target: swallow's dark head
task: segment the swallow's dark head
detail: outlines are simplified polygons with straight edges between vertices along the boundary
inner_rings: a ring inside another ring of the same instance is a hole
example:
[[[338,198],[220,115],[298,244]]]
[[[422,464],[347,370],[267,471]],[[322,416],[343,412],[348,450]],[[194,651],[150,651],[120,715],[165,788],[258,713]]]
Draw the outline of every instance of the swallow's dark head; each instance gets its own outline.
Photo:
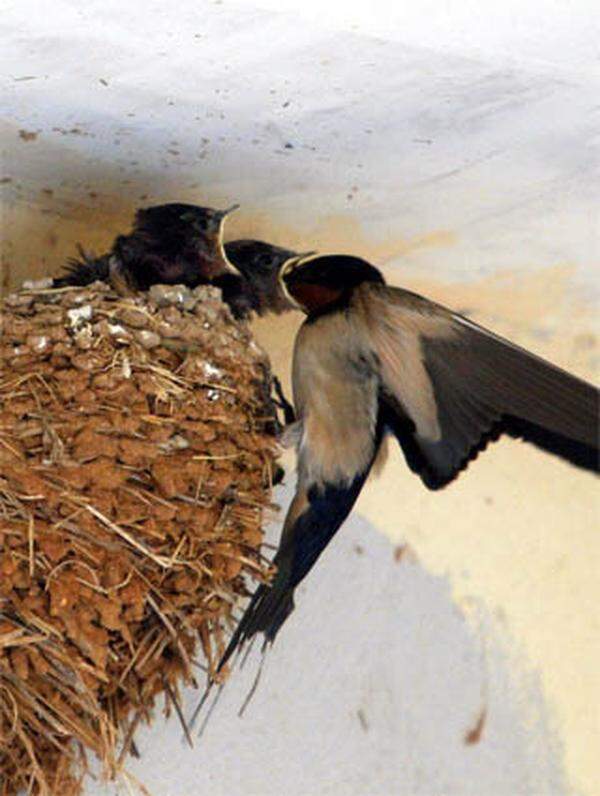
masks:
[[[246,316],[253,312],[261,315],[267,312],[278,313],[295,308],[281,287],[280,274],[287,262],[300,256],[291,250],[258,240],[244,239],[225,243],[225,250],[228,261],[234,266],[241,276],[237,283],[238,295],[237,300],[239,304],[238,311],[241,316]]]
[[[288,249],[262,241],[249,239],[230,241],[224,245],[229,260],[242,275],[251,280],[267,280],[273,277],[277,278],[280,271],[286,262],[298,254]]]
[[[327,255],[325,256],[309,256],[290,261],[282,270],[281,277],[285,290],[296,304],[309,315],[313,315],[346,305],[354,289],[366,282],[385,283],[381,272],[362,258],[345,255]]]
[[[208,282],[230,269],[223,247],[223,221],[228,214],[239,206],[235,205],[223,211],[184,203],[172,203],[140,209],[136,214],[133,230],[128,236],[118,236],[112,251],[119,257],[125,271],[138,289],[146,289],[156,283],[181,283],[191,287]]]
[[[170,203],[137,210],[133,231],[141,233],[152,239],[161,241],[165,246],[169,245],[175,248],[181,248],[193,241],[204,240],[221,241],[223,221],[227,215],[239,206],[235,205],[225,210],[218,210],[211,208],[182,203]]]

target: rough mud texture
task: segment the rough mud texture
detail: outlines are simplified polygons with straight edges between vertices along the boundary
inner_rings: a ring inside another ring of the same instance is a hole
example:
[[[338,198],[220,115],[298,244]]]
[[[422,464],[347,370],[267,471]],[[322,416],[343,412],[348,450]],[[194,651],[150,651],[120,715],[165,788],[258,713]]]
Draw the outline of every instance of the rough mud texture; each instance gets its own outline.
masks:
[[[166,711],[179,710],[178,686],[214,668],[235,598],[246,593],[245,574],[264,579],[269,571],[260,553],[264,509],[269,506],[275,450],[273,409],[269,396],[269,365],[245,328],[235,323],[213,288],[156,287],[145,297],[123,298],[98,283],[87,289],[50,290],[35,284],[7,298],[0,314],[0,725],[0,794],[7,796],[22,789],[35,794],[78,794],[89,750],[99,756],[109,777],[123,772],[139,721],[149,721],[158,695],[163,694]]]

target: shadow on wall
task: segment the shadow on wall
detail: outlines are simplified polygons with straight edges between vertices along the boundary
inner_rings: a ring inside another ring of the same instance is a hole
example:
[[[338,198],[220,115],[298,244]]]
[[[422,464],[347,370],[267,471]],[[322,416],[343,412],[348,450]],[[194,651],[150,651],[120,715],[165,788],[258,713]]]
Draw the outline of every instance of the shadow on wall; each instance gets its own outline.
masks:
[[[18,287],[24,279],[35,279],[58,273],[68,258],[74,256],[78,242],[87,250],[101,254],[108,249],[117,234],[129,231],[136,208],[171,201],[186,201],[224,207],[235,199],[213,185],[209,191],[201,188],[201,172],[197,182],[182,189],[160,166],[155,172],[139,167],[118,165],[83,156],[33,130],[20,130],[4,124],[0,132],[9,149],[0,173],[1,202],[0,206],[1,260],[0,295]],[[246,210],[243,219],[228,226],[236,235],[264,236],[275,242],[295,244],[302,236],[290,241],[289,230],[276,228],[263,217],[249,219]],[[21,163],[18,173],[12,174],[8,163]],[[32,157],[24,162],[22,147],[27,147]],[[79,132],[75,129],[65,131],[65,140]]]
[[[124,193],[118,169],[99,162],[94,168],[64,147],[46,142],[34,132],[21,131],[19,138],[22,147],[31,147],[33,159],[40,164],[39,173],[31,166],[34,177],[20,176],[10,173],[8,156],[3,164],[1,179],[2,196],[0,210],[2,275],[0,281],[0,290],[4,293],[16,287],[25,279],[36,279],[59,271],[68,258],[76,255],[76,245],[79,241],[87,249],[100,252],[106,250],[117,233],[129,227],[132,207],[136,202],[132,195],[133,184]],[[3,139],[10,141],[17,137],[17,131],[3,131]],[[142,189],[136,203],[142,202]]]
[[[106,162],[90,154],[84,156],[68,146],[69,138],[90,134],[76,127],[62,132],[59,142],[48,139],[41,131],[18,129],[12,125],[0,125],[0,136],[8,148],[0,175],[0,204],[1,260],[0,295],[16,287],[25,279],[34,279],[59,272],[65,261],[76,253],[76,244],[81,243],[86,250],[99,253],[105,252],[117,234],[128,231],[136,208],[171,201],[183,201],[223,208],[240,199],[230,178],[221,184],[213,179],[202,179],[202,161],[189,166],[197,181],[185,184],[170,174],[162,162],[153,170],[144,168],[134,160],[127,162]],[[258,204],[243,204],[241,211],[228,221],[225,238],[246,237],[262,238],[291,248],[346,252],[370,258],[379,265],[423,249],[448,247],[455,243],[455,235],[449,230],[430,230],[410,238],[399,236],[391,224],[382,240],[370,240],[359,220],[360,197],[355,193],[355,211],[316,216],[307,210],[307,198],[290,188],[279,220]],[[290,207],[296,200],[302,207]],[[19,164],[12,173],[10,164]]]
[[[10,151],[4,161],[0,178],[2,193],[0,215],[2,276],[0,282],[0,291],[5,292],[16,287],[25,279],[34,279],[59,272],[66,260],[76,254],[76,244],[81,243],[86,250],[99,253],[107,251],[116,235],[129,229],[136,207],[163,201],[159,196],[171,194],[169,180],[146,171],[82,156],[68,147],[69,137],[87,134],[77,128],[64,131],[63,142],[50,141],[36,130],[19,130],[5,124],[0,132]],[[11,173],[9,163],[20,164],[18,172]],[[24,160],[22,148],[27,147],[28,160]]]
[[[524,671],[505,627],[478,604],[472,604],[471,623],[453,602],[448,579],[427,573],[408,551],[395,548],[361,517],[354,515],[345,525],[297,593],[297,609],[268,653],[261,679],[241,721],[236,715],[253,684],[260,658],[258,642],[243,667],[235,669],[194,751],[182,745],[181,728],[174,716],[164,732],[160,716],[153,728],[143,729],[136,740],[142,756],[127,767],[153,792],[176,794],[210,792],[215,796],[274,795],[278,794],[331,796],[460,794],[561,796],[567,792],[562,771],[563,752],[548,720],[543,693],[537,676]],[[191,715],[200,693],[189,689],[184,695],[185,715]],[[90,781],[85,792],[88,796],[115,791]]]

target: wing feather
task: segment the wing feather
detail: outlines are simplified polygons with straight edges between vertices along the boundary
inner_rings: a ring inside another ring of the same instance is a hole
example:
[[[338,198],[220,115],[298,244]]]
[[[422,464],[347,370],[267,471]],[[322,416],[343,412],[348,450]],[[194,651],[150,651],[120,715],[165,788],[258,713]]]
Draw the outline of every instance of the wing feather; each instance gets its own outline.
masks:
[[[378,362],[382,391],[382,404],[389,426],[399,439],[411,468],[419,473],[428,488],[440,488],[453,479],[490,441],[502,433],[522,438],[581,467],[598,472],[599,460],[599,392],[595,387],[461,316],[410,292],[381,285],[368,285],[361,288],[356,305],[357,315],[364,328]]]

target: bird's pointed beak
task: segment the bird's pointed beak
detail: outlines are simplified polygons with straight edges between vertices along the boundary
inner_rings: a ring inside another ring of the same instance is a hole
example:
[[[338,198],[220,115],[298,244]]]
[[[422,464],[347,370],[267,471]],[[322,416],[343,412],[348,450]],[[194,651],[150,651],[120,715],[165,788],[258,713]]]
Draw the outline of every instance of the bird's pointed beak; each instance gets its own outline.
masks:
[[[225,266],[225,270],[231,273],[239,274],[239,272],[229,260],[226,254],[223,241],[224,235],[224,219],[230,214],[239,209],[240,205],[237,203],[221,211],[216,211],[215,216],[218,222],[216,227],[218,239],[218,244],[221,262],[221,264]]]
[[[300,265],[310,260],[310,259],[318,254],[315,250],[312,250],[294,255],[284,263],[283,267],[280,273],[281,278],[284,278],[288,275]]]
[[[224,218],[236,210],[240,208],[240,205],[237,203],[232,205],[228,208],[224,210],[220,211],[218,211],[218,214],[219,218]]]
[[[309,251],[295,255],[286,261],[280,271],[278,280],[281,290],[291,307],[302,310],[301,306],[290,293],[288,289],[287,281],[291,273],[302,264],[315,257],[319,256],[317,252],[313,251]]]

